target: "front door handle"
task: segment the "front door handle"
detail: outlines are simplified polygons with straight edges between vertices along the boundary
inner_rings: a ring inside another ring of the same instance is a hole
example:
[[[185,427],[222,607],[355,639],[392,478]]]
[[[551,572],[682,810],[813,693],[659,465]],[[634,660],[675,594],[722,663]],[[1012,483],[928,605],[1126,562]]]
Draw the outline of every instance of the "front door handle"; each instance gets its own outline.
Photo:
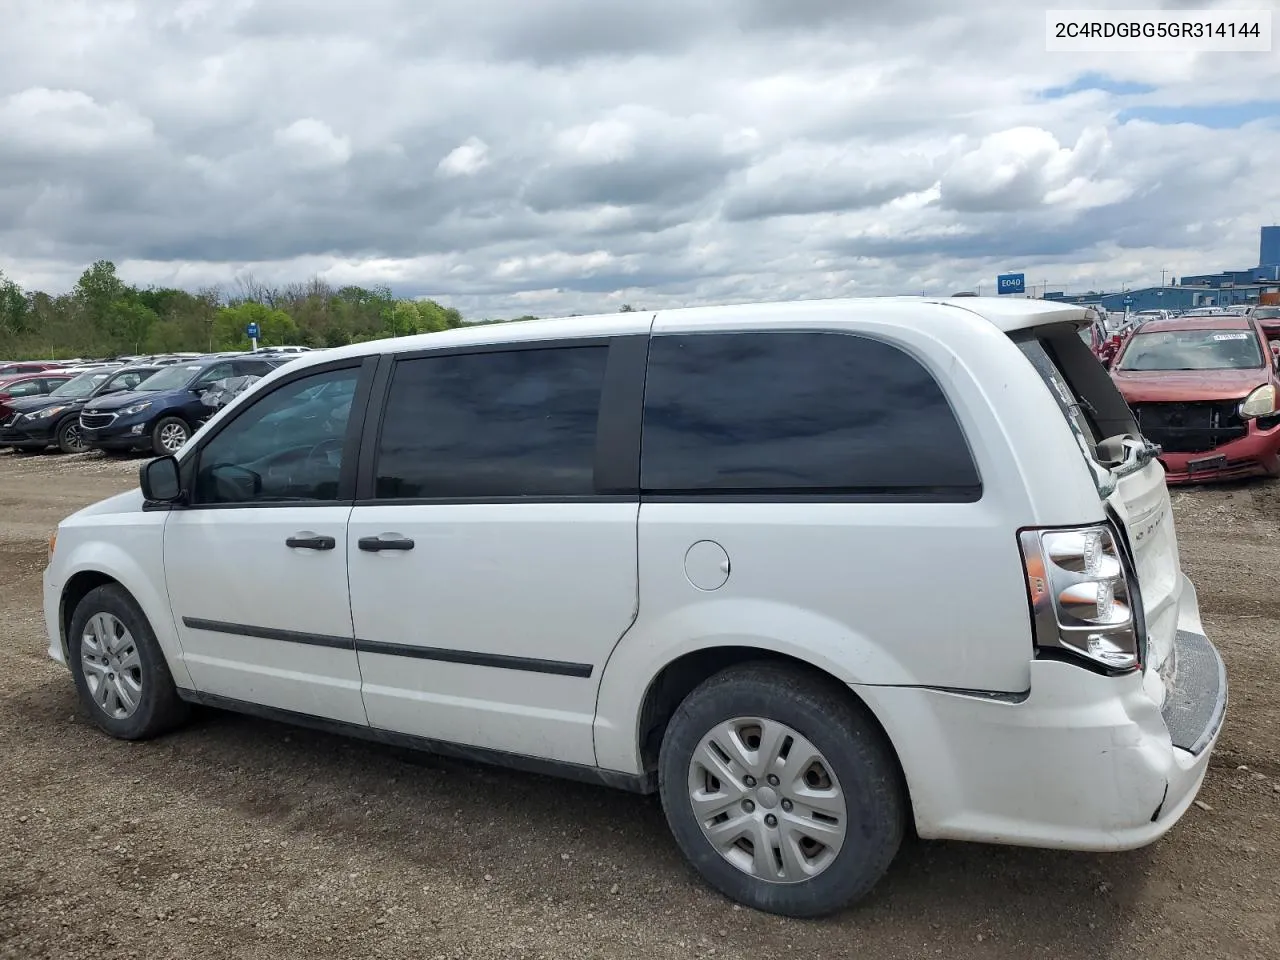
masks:
[[[285,542],[288,548],[303,548],[319,550],[333,550],[336,546],[336,539],[331,536],[290,536]]]
[[[375,536],[371,537],[363,537],[358,540],[358,546],[360,550],[368,552],[377,552],[386,550],[403,551],[412,550],[415,545],[414,540],[407,538],[394,538],[384,539],[380,537]]]

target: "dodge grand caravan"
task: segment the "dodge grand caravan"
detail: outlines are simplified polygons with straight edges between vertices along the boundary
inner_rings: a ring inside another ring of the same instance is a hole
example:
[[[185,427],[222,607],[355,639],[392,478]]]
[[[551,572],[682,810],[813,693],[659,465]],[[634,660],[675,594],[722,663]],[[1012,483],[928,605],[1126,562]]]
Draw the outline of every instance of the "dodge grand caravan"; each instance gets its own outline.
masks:
[[[338,348],[274,371],[220,410],[178,452],[142,466],[139,487],[69,516],[51,540],[44,604],[52,657],[67,665],[92,720],[113,737],[143,739],[174,728],[195,703],[660,795],[675,842],[707,883],[738,902],[787,916],[820,916],[861,898],[889,867],[909,824],[923,837],[1113,851],[1152,843],[1175,824],[1197,795],[1222,724],[1228,690],[1221,660],[1202,627],[1194,588],[1182,573],[1163,470],[1111,380],[1078,334],[1085,310],[1025,300],[891,298],[692,309],[478,327]]]

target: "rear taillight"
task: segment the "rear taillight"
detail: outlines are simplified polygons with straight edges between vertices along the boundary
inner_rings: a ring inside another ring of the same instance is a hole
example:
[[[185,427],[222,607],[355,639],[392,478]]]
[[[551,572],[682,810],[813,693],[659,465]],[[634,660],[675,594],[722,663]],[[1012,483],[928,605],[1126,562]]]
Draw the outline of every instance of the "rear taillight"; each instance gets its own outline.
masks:
[[[1038,654],[1065,656],[1111,673],[1125,673],[1141,668],[1139,623],[1132,605],[1136,594],[1128,568],[1109,525],[1103,524],[1084,527],[1022,530],[1019,535],[1034,629],[1034,642]]]

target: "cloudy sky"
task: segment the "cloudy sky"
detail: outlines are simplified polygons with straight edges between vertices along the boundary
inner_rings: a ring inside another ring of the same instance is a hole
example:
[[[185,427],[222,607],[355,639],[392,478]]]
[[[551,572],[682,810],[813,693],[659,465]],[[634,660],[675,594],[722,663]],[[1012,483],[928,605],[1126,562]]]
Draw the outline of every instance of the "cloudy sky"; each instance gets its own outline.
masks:
[[[1280,222],[1280,53],[1046,54],[1043,7],[1010,0],[254,0],[4,0],[0,40],[0,270],[26,286],[65,290],[89,261],[111,258],[128,281],[196,287],[245,274],[283,283],[318,274],[335,283],[386,283],[401,295],[433,295],[474,317],[561,313],[711,302],[992,289],[996,272],[1026,270],[1028,283],[1075,291],[1256,264],[1259,224]],[[1181,2],[1167,6],[1280,8],[1279,0]]]

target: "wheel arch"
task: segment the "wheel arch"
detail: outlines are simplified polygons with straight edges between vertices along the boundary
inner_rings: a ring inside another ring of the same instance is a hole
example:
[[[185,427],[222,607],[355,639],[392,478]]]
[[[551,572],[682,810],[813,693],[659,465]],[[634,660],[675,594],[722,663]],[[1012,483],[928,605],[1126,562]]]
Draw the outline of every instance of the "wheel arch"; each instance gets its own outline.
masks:
[[[644,772],[656,770],[663,737],[676,709],[690,693],[709,678],[728,668],[747,663],[772,663],[806,672],[835,691],[866,719],[870,727],[877,732],[894,763],[907,810],[913,810],[909,786],[900,756],[884,725],[869,704],[846,683],[817,665],[788,653],[744,645],[726,645],[700,648],[680,655],[663,666],[651,679],[643,695],[635,732],[637,752]]]
[[[113,584],[117,585],[128,592],[127,588],[117,580],[109,575],[97,570],[83,570],[72,575],[64,585],[60,597],[58,614],[60,639],[64,657],[69,656],[70,625],[76,609],[85,596],[98,587]]]
[[[60,591],[57,611],[60,639],[64,656],[69,655],[70,623],[77,605],[96,587],[115,584],[126,593],[147,620],[164,656],[173,679],[180,688],[191,686],[175,624],[169,606],[162,573],[159,584],[148,578],[135,559],[118,546],[98,541],[80,545],[67,560],[65,579]]]

